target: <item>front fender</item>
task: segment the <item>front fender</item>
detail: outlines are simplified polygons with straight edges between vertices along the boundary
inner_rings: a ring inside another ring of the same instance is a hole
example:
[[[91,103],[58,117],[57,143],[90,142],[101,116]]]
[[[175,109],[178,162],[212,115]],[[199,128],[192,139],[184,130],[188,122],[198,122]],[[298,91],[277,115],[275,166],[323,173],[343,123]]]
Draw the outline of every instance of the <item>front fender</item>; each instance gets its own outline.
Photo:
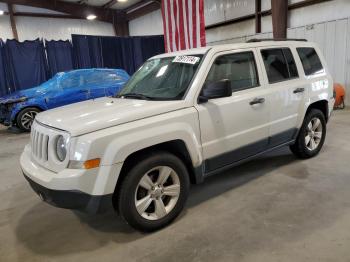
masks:
[[[198,117],[198,113],[193,107],[151,117],[123,124],[115,127],[109,128],[91,133],[72,139],[71,160],[80,161],[97,158],[101,158],[101,165],[112,165],[118,163],[124,162],[129,155],[143,149],[162,143],[177,140],[183,141],[191,158],[193,166],[197,166],[201,164],[202,160],[202,150],[200,140],[200,135]]]
[[[133,153],[152,146],[166,142],[177,140],[183,141],[191,158],[193,166],[198,166],[202,161],[201,146],[191,127],[185,123],[175,123],[139,131],[129,135],[119,137],[109,144],[105,152],[105,156],[102,161],[109,164],[124,162],[127,157]]]

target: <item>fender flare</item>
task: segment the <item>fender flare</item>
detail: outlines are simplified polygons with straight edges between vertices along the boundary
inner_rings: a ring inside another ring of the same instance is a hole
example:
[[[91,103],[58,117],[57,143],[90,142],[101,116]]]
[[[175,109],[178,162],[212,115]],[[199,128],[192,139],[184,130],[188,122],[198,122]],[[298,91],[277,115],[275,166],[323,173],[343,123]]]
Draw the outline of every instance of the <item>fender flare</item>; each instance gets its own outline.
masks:
[[[118,137],[109,143],[104,153],[104,157],[102,160],[102,165],[109,165],[124,162],[128,156],[134,153],[147,148],[170,141],[179,140],[183,141],[191,158],[193,167],[201,164],[202,160],[202,156],[201,145],[190,126],[184,123],[173,123],[161,127],[157,126],[146,130],[142,130]]]

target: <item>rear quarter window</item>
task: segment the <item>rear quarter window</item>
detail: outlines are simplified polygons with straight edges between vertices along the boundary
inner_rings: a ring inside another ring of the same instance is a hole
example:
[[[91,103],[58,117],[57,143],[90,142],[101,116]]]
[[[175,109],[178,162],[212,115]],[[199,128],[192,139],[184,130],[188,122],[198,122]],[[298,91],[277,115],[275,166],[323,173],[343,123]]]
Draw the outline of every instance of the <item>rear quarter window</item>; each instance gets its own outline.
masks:
[[[320,59],[314,48],[304,47],[306,48],[297,48],[297,51],[302,63],[305,74],[307,76],[315,75],[324,72],[324,68],[323,67]]]

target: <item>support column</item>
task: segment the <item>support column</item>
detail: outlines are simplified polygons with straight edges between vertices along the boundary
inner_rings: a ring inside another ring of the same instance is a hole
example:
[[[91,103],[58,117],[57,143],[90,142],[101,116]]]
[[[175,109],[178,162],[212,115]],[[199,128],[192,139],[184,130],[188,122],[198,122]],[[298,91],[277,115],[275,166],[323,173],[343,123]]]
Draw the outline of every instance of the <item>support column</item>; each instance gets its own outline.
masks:
[[[115,12],[113,16],[113,25],[116,37],[117,36],[129,36],[129,30],[128,21],[127,21],[125,12]]]
[[[261,0],[255,0],[255,33],[261,33]]]
[[[276,38],[286,38],[287,36],[287,28],[288,8],[288,0],[271,0],[272,19],[273,27],[273,37]]]
[[[13,9],[13,5],[9,3],[6,5],[8,5],[8,9],[10,17],[10,21],[12,29],[14,40],[15,38],[18,42],[18,36],[15,20]]]

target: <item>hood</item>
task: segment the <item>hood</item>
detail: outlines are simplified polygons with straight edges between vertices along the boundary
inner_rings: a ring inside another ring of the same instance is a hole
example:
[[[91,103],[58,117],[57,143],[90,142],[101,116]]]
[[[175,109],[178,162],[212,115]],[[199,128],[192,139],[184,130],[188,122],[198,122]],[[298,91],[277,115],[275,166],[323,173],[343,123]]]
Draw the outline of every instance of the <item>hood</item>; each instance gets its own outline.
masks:
[[[90,100],[46,111],[37,115],[36,120],[41,123],[55,128],[67,131],[73,136],[77,136],[125,123],[160,114],[184,108],[187,106],[184,100],[174,101],[155,101],[113,98],[109,98],[105,97],[94,100]]]
[[[28,99],[38,96],[43,95],[45,92],[45,90],[41,88],[37,87],[33,88],[32,88],[15,92],[11,94],[4,96],[0,97],[0,104],[8,104],[13,103],[22,102]]]

